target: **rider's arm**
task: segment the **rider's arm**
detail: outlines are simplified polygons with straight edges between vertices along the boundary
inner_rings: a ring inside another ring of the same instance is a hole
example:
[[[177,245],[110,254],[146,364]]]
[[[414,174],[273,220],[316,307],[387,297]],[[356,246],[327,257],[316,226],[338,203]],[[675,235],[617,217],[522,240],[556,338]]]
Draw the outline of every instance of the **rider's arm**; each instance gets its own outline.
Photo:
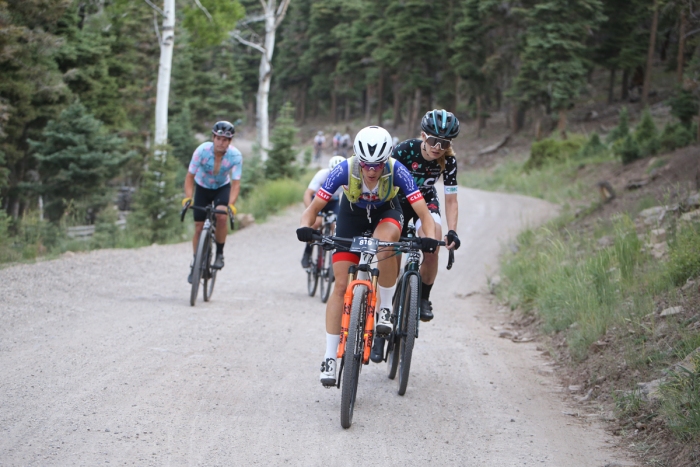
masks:
[[[240,180],[232,180],[231,183],[230,195],[229,200],[229,205],[234,205],[237,200],[238,197],[240,192]]]
[[[188,172],[185,178],[184,187],[184,191],[186,199],[187,198],[191,198],[193,197],[195,182],[195,174]]]
[[[456,233],[458,222],[458,201],[457,194],[445,194],[445,213],[447,222],[448,230],[454,230]]]
[[[314,194],[315,196],[316,191],[312,189],[308,188],[305,192],[303,196],[303,201],[305,206],[308,207],[312,201]]]
[[[421,228],[425,236],[437,239],[435,229],[435,223],[433,218],[427,206],[427,204],[423,198],[422,198],[417,201],[411,204],[411,206],[416,214],[417,214],[421,221]]]
[[[316,196],[309,205],[303,213],[301,218],[300,227],[312,227],[316,221],[317,215],[326,205],[327,201],[323,199],[319,196]]]

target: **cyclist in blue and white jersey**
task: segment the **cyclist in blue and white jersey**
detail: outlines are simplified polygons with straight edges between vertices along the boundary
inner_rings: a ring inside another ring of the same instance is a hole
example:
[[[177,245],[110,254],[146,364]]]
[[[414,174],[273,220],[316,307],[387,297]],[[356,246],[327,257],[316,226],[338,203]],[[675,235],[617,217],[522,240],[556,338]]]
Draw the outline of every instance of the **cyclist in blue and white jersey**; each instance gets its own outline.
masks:
[[[303,196],[304,205],[308,208],[316,194],[328,177],[332,169],[346,158],[340,156],[333,156],[329,161],[329,167],[318,171],[312,179],[307,188]],[[331,199],[321,212],[331,212],[338,213],[339,203],[342,192],[342,186],[333,195]],[[301,263],[303,268],[308,268],[310,265],[310,258],[312,249],[309,243],[305,248]],[[322,216],[317,216],[317,220],[312,227],[314,229],[319,229],[323,221]]]
[[[194,198],[193,206],[204,207],[216,200],[216,209],[226,211],[228,206],[235,215],[236,209],[234,205],[240,192],[240,182],[242,170],[242,153],[230,144],[235,132],[234,125],[226,121],[219,121],[212,127],[213,141],[203,143],[194,151],[185,180],[184,187],[185,197],[182,201],[183,206]],[[217,225],[225,227],[216,229],[216,257],[212,268],[221,269],[224,265],[224,246],[228,230],[226,226],[227,218],[226,214],[216,214]],[[195,233],[193,239],[193,250],[195,254],[199,237],[203,228],[205,217],[204,211],[198,210],[193,210],[195,223]],[[188,280],[191,284],[191,271]]]
[[[403,214],[396,196],[399,191],[403,192],[412,208],[422,221],[426,238],[422,239],[424,251],[435,251],[439,242],[434,238],[435,230],[434,221],[420,191],[405,166],[390,157],[393,148],[391,136],[387,130],[377,126],[363,128],[356,136],[353,148],[355,155],[334,168],[312,202],[303,213],[297,235],[299,240],[305,242],[312,241],[314,233],[319,234],[313,227],[317,214],[326,204],[339,187],[343,187],[344,195],[341,199],[336,225],[336,236],[349,238],[361,235],[366,231],[371,230],[375,238],[384,241],[398,241],[403,224]],[[341,317],[348,276],[347,272],[350,265],[359,263],[359,254],[336,251],[333,256],[333,265],[335,276],[334,288],[326,307],[326,349],[321,368],[320,381],[325,386],[333,386],[336,382],[336,356],[340,337]],[[377,254],[377,266],[380,270],[379,281],[379,298],[380,304],[375,329],[378,335],[386,335],[392,331],[392,301],[398,269],[396,261],[390,259],[394,252],[384,251]]]

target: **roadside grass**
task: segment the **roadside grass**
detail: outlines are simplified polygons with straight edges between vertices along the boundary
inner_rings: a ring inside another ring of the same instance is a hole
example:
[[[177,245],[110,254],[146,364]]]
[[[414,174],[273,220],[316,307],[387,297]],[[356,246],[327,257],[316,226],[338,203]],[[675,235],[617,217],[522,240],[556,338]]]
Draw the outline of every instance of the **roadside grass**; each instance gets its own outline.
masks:
[[[67,234],[67,225],[65,221],[58,225],[39,219],[37,212],[31,212],[20,219],[13,220],[0,210],[0,265],[21,262],[31,262],[38,258],[51,259],[69,251],[75,252],[106,248],[137,248],[150,244],[141,231],[127,222],[125,227],[116,226],[117,212],[114,208],[103,209],[95,222],[95,234],[90,238],[83,240],[71,238]],[[281,179],[257,183],[238,204],[238,213],[252,213],[257,222],[263,222],[269,216],[292,204],[300,202],[313,173],[304,171],[298,179]],[[185,222],[184,232],[178,231],[167,237],[165,244],[186,241],[192,237],[193,225],[189,216]]]
[[[640,199],[627,213],[587,223],[587,229],[575,231],[569,229],[577,215],[570,209],[563,209],[560,216],[545,226],[524,231],[517,238],[515,252],[505,252],[501,259],[501,282],[496,291],[500,300],[514,310],[538,317],[542,330],[564,343],[575,367],[591,369],[594,374],[588,381],[593,386],[596,380],[610,378],[609,394],[622,423],[630,426],[630,432],[634,432],[636,423],[646,423],[658,416],[680,442],[700,442],[700,325],[698,280],[700,270],[700,223],[667,219],[667,254],[659,259],[652,254],[650,227],[633,221],[643,209],[669,203],[647,196]],[[489,170],[470,171],[460,176],[460,184],[473,188],[529,195],[567,206],[589,206],[578,211],[584,218],[599,207],[598,192],[592,198],[590,185],[579,181],[581,167],[614,161],[606,150],[590,158],[573,157],[548,161],[538,168],[526,169],[527,162],[509,162]],[[637,382],[660,378],[665,382],[660,387],[661,403],[651,402],[637,387]],[[684,305],[685,313],[661,318],[662,308]],[[608,352],[587,366],[583,363],[595,353]],[[675,365],[683,359],[691,359],[691,370]]]

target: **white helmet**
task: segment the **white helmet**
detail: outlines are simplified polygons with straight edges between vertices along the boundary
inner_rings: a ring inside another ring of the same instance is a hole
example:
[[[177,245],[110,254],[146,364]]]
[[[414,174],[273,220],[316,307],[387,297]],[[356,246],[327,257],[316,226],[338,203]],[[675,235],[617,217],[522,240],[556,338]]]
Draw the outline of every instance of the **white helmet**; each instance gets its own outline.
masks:
[[[386,162],[391,155],[393,150],[392,138],[389,132],[384,128],[377,126],[368,126],[359,131],[355,138],[353,147],[355,155],[359,157],[360,161],[373,164]]]
[[[329,169],[333,170],[338,164],[345,160],[347,160],[343,157],[338,155],[332,157],[329,161]]]

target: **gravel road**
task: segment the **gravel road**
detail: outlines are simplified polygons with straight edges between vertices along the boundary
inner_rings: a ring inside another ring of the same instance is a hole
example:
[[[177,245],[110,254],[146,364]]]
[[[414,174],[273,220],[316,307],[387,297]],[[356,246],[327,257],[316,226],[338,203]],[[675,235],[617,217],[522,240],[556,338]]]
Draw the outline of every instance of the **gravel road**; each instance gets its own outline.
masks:
[[[445,254],[432,295],[436,319],[422,324],[414,353],[408,390],[403,397],[397,395],[397,381],[387,380],[384,364],[363,367],[352,428],[343,430],[339,421],[340,390],[322,388],[317,377],[325,346],[323,303],[306,295],[305,276],[299,265],[302,247],[294,237],[302,205],[228,237],[225,269],[220,273],[212,302],[190,307],[186,278],[191,246],[187,243],[130,250],[107,250],[67,255],[55,260],[0,269],[0,466],[92,466],[103,465],[206,466],[261,465],[345,466],[370,465],[571,466],[635,465],[612,447],[612,440],[596,423],[561,413],[575,411],[558,390],[557,380],[534,343],[514,344],[489,328],[500,321],[497,306],[486,292],[486,277],[497,272],[497,256],[503,244],[525,225],[535,225],[554,215],[555,207],[538,199],[460,189],[460,236],[463,242],[452,271],[445,271]]]

